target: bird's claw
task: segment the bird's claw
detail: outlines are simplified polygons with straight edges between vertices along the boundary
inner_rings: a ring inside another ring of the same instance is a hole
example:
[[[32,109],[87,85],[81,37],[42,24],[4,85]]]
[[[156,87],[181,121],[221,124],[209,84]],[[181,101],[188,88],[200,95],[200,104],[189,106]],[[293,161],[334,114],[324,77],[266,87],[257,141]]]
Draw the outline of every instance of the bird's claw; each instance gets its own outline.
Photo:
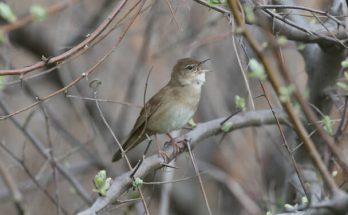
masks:
[[[160,150],[158,153],[158,155],[162,157],[166,164],[167,162],[170,158],[170,156],[168,155],[169,154],[164,151]]]

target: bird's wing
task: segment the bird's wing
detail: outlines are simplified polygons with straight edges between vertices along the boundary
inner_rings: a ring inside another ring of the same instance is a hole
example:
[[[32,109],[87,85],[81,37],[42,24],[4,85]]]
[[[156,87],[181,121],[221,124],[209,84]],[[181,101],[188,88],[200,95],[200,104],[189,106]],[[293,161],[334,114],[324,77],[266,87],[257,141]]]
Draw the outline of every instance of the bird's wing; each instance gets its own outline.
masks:
[[[133,131],[137,130],[141,127],[146,128],[147,121],[151,118],[151,117],[158,109],[161,105],[162,104],[162,100],[158,94],[157,94],[151,98],[145,105],[142,109],[136,121],[132,130]]]
[[[156,111],[162,104],[162,100],[161,98],[163,94],[159,92],[164,91],[163,88],[149,100],[142,109],[135,123],[133,128],[125,140],[122,145],[123,150],[126,152],[133,148],[140,143],[146,138],[146,134],[150,135],[149,136],[153,134],[152,132],[146,129],[147,125],[146,127],[147,122]],[[119,149],[114,155],[112,161],[114,162],[118,160],[122,157],[122,153]]]

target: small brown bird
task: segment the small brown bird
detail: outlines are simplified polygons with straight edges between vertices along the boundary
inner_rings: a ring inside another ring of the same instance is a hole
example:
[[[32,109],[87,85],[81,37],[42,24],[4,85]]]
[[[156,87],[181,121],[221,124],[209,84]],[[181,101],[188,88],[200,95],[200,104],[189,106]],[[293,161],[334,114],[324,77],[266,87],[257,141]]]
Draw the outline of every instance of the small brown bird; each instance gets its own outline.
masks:
[[[184,58],[177,61],[171,74],[171,78],[169,82],[145,104],[138,117],[133,128],[125,140],[122,145],[124,151],[127,152],[146,139],[146,134],[149,136],[156,134],[170,133],[172,131],[182,128],[193,116],[197,109],[200,98],[202,85],[205,83],[205,73],[210,70],[202,70],[201,65],[208,60],[200,61],[190,58]],[[121,150],[117,151],[112,158],[113,163],[118,160],[123,156]]]

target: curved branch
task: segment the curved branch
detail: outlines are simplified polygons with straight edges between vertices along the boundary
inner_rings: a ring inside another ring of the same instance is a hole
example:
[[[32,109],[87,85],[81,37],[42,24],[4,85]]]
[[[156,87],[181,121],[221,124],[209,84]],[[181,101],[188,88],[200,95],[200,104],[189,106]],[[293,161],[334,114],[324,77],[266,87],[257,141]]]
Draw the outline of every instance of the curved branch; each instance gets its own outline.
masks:
[[[3,33],[10,32],[16,30],[25,26],[35,21],[34,17],[32,15],[28,15],[14,22],[9,24],[3,25],[0,28],[0,32]],[[51,15],[61,11],[65,9],[79,1],[80,0],[68,0],[60,2],[51,5],[45,8],[47,15]]]
[[[209,137],[223,133],[224,131],[221,128],[221,124],[228,125],[229,129],[225,132],[229,132],[238,129],[251,126],[258,126],[277,123],[271,110],[261,110],[259,111],[252,111],[239,114],[232,117],[226,121],[226,117],[220,118],[203,123],[198,124],[193,130],[177,138],[176,141],[179,146],[179,154],[185,151],[185,144],[182,140],[190,140],[190,146],[193,148],[201,141]],[[91,207],[79,213],[81,215],[95,214],[110,204],[124,192],[131,187],[133,171],[129,171],[115,178],[105,197],[98,197]],[[153,155],[144,159],[140,166],[136,171],[134,177],[144,178],[150,171],[162,167],[165,162],[169,162],[175,158],[172,146],[169,146],[163,149],[169,155],[166,160],[162,157],[158,155]],[[287,124],[287,117],[284,112],[273,110],[277,115],[279,121],[283,124]]]
[[[116,42],[97,62],[85,72],[84,72],[79,76],[64,87],[52,93],[41,98],[36,98],[39,99],[35,102],[18,110],[0,117],[0,120],[3,120],[28,110],[44,101],[45,101],[62,93],[63,93],[67,92],[70,88],[74,86],[83,79],[88,77],[91,74],[97,70],[95,69],[99,66],[111,55],[121,42],[125,36],[131,26],[134,22],[137,17],[138,17],[139,13],[132,18],[132,19],[126,27],[122,34]],[[122,1],[125,2],[129,0],[127,0]],[[0,77],[1,75],[1,69],[0,71]],[[121,6],[118,8],[122,8]]]
[[[83,41],[71,49],[57,56],[48,59],[44,59],[33,64],[29,66],[18,69],[6,70],[0,70],[0,76],[5,75],[21,75],[21,76],[33,71],[44,67],[45,66],[53,64],[59,64],[63,61],[71,57],[80,51],[88,48],[91,43],[104,31],[119,13],[121,10],[125,5],[128,0],[123,0],[123,1],[116,5],[116,6],[108,17],[100,24],[96,30],[92,33]]]
[[[309,137],[307,132],[304,127],[304,126],[295,110],[290,102],[287,101],[282,103],[283,108],[287,112],[297,134],[303,141],[309,153],[309,155],[313,162],[320,172],[331,193],[334,194],[338,189],[337,185],[328,171],[325,166],[316,147],[313,142]],[[241,32],[260,61],[263,65],[268,76],[271,84],[279,97],[280,95],[281,83],[276,74],[275,70],[271,67],[270,63],[262,52],[261,48],[250,32],[245,26],[239,11],[237,0],[229,0],[228,3],[230,7],[237,24],[242,30]]]
[[[304,21],[298,22],[299,19],[292,20],[287,17],[284,17],[276,13],[272,12],[269,8],[296,9],[307,9],[303,7],[298,7],[286,5],[280,6],[282,5],[273,6],[275,5],[256,5],[255,1],[249,0],[242,0],[241,2],[244,7],[252,8],[258,20],[266,20],[272,23],[273,27],[273,33],[280,34],[286,36],[290,40],[308,43],[338,44],[345,47],[344,41],[348,39],[348,34],[346,28],[345,23],[336,18],[331,14],[322,11],[309,9],[311,13],[316,13],[327,16],[330,20],[334,21],[331,23],[326,23],[329,25],[322,26],[321,24],[315,25],[313,24],[309,25]],[[202,0],[193,0],[196,2],[210,9],[212,9],[224,15],[228,14],[228,12],[220,7],[215,7],[211,6],[206,2]],[[254,23],[246,23],[249,24],[256,24]],[[338,27],[343,26],[345,27]]]

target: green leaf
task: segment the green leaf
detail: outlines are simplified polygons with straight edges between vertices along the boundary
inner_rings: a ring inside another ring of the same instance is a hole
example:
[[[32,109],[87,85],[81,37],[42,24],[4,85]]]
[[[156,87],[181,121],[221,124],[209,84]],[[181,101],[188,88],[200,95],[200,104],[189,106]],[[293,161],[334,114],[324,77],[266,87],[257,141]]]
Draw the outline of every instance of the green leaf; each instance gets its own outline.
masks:
[[[102,170],[98,172],[94,178],[94,181],[95,189],[92,190],[102,196],[106,196],[106,194],[108,190],[110,187],[112,179],[110,178],[111,177],[107,178],[106,171],[104,170]]]
[[[260,46],[262,48],[260,49],[264,49],[267,48],[269,44],[267,44],[269,43],[265,41],[263,42],[262,42]]]
[[[329,135],[333,135],[333,124],[329,116],[327,115],[326,115],[322,118],[323,128]]]
[[[246,103],[244,98],[239,96],[240,95],[235,95],[234,101],[235,103],[235,107],[240,110],[243,111],[245,111],[246,107]]]
[[[143,183],[143,180],[138,177],[136,178],[135,179],[132,184],[133,187],[136,188],[141,187]]]
[[[104,184],[106,180],[106,171],[104,170],[102,170],[98,172],[94,178],[94,182],[97,189],[101,188]]]
[[[254,13],[253,8],[249,7],[250,6],[245,6],[244,9],[246,21],[251,24],[252,24],[256,23],[256,18]]]
[[[0,16],[6,20],[11,23],[15,22],[17,19],[16,15],[13,12],[9,5],[3,2],[0,2]]]
[[[43,21],[47,16],[47,12],[45,8],[39,5],[32,5],[30,9],[30,12],[34,19],[34,20],[39,21]]]
[[[307,206],[309,202],[307,197],[305,196],[304,195],[301,199],[302,204],[305,206]]]
[[[213,6],[219,6],[226,5],[226,1],[224,0],[208,0],[208,5]]]
[[[347,95],[348,95],[348,85],[345,83],[341,82],[337,82],[336,85],[340,88],[345,91],[344,94]]]
[[[341,62],[342,69],[343,68],[347,68],[348,66],[348,59],[347,59]]]
[[[296,211],[296,207],[291,205],[292,204],[285,204],[284,207],[285,211],[290,212]]]
[[[304,43],[301,43],[297,45],[297,49],[300,51],[304,50],[306,46]]]
[[[249,62],[250,73],[247,75],[251,78],[254,78],[262,81],[266,80],[267,75],[266,77],[265,71],[263,65],[262,65],[256,60],[252,58]]]
[[[332,171],[331,175],[334,177],[336,177],[338,173],[339,172],[335,170],[333,171]]]
[[[348,79],[348,72],[344,72],[344,76],[347,81]]]
[[[225,122],[225,124],[224,122],[220,128],[222,131],[226,133],[230,131],[233,126],[233,123],[231,122]]]
[[[192,117],[188,122],[187,125],[192,128],[196,127],[196,123],[194,121]]]
[[[288,41],[287,37],[283,36],[279,36],[277,40],[277,43],[282,46],[287,44],[288,42]]]
[[[279,92],[280,96],[279,94],[279,100],[282,102],[286,102],[290,101],[291,96],[295,89],[296,88],[292,85],[291,85],[284,87],[280,87]]]
[[[267,210],[266,215],[273,215],[273,213],[269,211],[268,212]]]

